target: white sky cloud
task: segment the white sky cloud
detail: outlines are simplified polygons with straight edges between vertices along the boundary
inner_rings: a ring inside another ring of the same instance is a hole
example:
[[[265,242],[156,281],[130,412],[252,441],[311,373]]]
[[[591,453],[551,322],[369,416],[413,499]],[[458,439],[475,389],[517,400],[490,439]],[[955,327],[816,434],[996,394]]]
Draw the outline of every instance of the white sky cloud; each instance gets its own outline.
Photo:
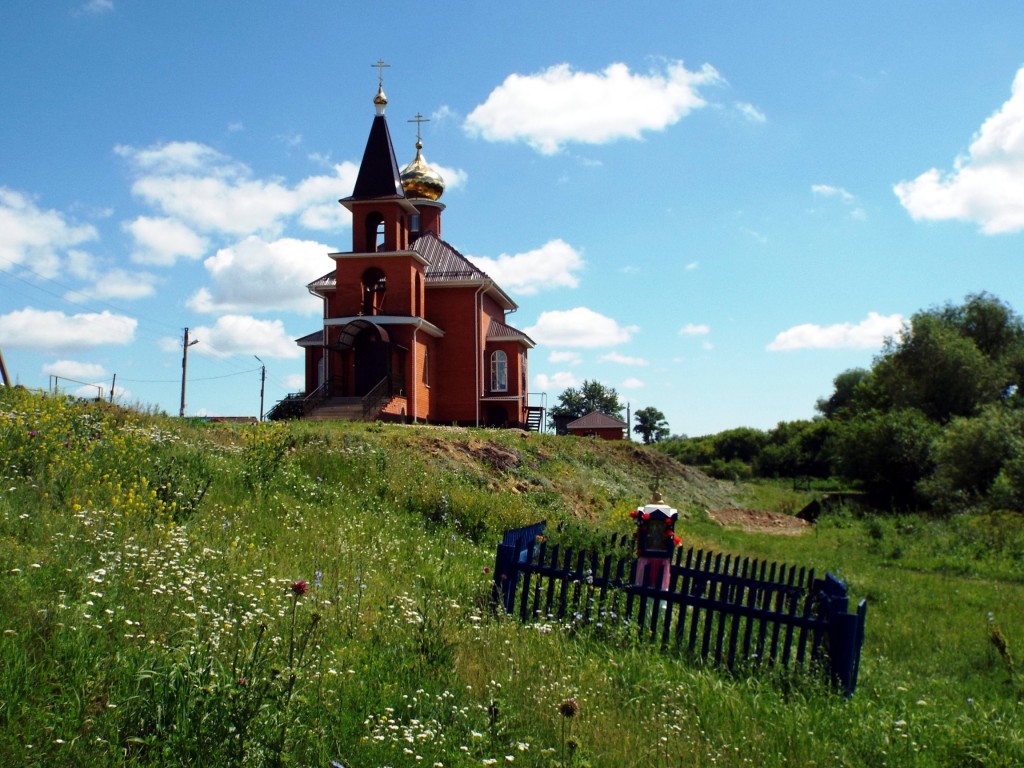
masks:
[[[842,201],[848,203],[852,203],[855,199],[853,195],[844,188],[825,184],[816,184],[811,187],[813,195],[818,197],[833,198],[837,198]]]
[[[132,342],[137,323],[135,319],[105,311],[98,313],[82,313],[69,316],[59,311],[47,311],[27,308],[0,315],[0,345],[16,348],[26,348],[38,350],[73,350],[111,345],[123,345]]]
[[[698,336],[710,334],[710,327],[705,324],[699,324],[689,323],[680,328],[677,335],[686,336]]]
[[[698,71],[688,71],[679,60],[665,63],[663,71],[635,74],[623,63],[613,63],[600,72],[574,71],[569,64],[559,64],[532,75],[512,74],[469,114],[463,126],[468,134],[490,141],[522,141],[543,154],[554,154],[571,142],[601,144],[625,138],[639,139],[644,131],[660,131],[675,123],[691,111],[706,104],[698,92],[699,86],[720,84],[723,80],[712,66],[706,64]]]
[[[945,173],[934,167],[911,181],[902,181],[893,187],[901,203],[915,220],[954,220],[975,222],[985,234],[1011,233],[1024,229],[1024,66],[1017,71],[1012,87],[1010,99],[985,121],[973,139],[967,153],[956,158],[952,171]]]
[[[621,388],[630,390],[642,388],[646,385],[642,380],[635,377],[630,377],[622,381]]]
[[[582,355],[576,351],[556,350],[550,353],[548,357],[548,361],[554,364],[580,365],[582,362]]]
[[[59,360],[43,365],[42,373],[48,376],[51,375],[87,381],[99,380],[106,377],[107,373],[102,365],[91,363],[84,363],[71,360]]]
[[[52,210],[42,210],[27,196],[14,190],[0,186],[0,271],[7,271],[14,265],[26,265],[44,277],[53,278],[60,272],[60,257],[66,250],[82,243],[98,239],[96,228],[88,224],[79,225],[68,222],[62,213]]]
[[[88,0],[80,6],[76,12],[78,14],[85,14],[96,15],[114,11],[114,4],[113,0]]]
[[[787,351],[801,349],[867,349],[880,347],[886,338],[896,335],[903,326],[904,318],[899,314],[885,316],[870,311],[865,319],[855,324],[850,322],[824,326],[808,323],[795,326],[780,333],[766,348],[770,351]]]
[[[534,326],[526,329],[526,333],[540,344],[557,347],[572,347],[587,348],[608,347],[629,341],[634,333],[638,330],[637,326],[620,326],[615,320],[584,307],[578,307],[570,310],[542,312]]]
[[[134,221],[125,223],[123,227],[135,240],[136,246],[131,256],[132,260],[138,263],[165,266],[172,266],[179,257],[198,259],[209,249],[209,242],[180,221],[164,217],[139,216]]]
[[[609,362],[631,366],[645,366],[649,365],[648,361],[643,358],[628,356],[615,352],[611,352],[601,356],[600,361],[605,362]]]
[[[735,106],[742,116],[752,123],[765,123],[767,119],[764,113],[752,104],[744,102],[737,102]]]
[[[544,374],[539,374],[534,377],[534,383],[537,389],[544,391],[551,391],[560,393],[569,387],[578,387],[581,383],[572,372],[557,372],[550,375]]]
[[[188,301],[188,307],[200,312],[248,312],[291,311],[310,315],[322,310],[322,301],[311,296],[305,288],[307,283],[328,272],[332,266],[327,254],[333,250],[330,246],[313,241],[283,238],[270,243],[251,235],[235,245],[218,250],[216,254],[206,259],[204,264],[212,282],[209,287],[201,287]]]
[[[198,232],[243,235],[258,232],[276,234],[290,218],[296,218],[305,227],[318,230],[337,229],[350,223],[350,214],[336,201],[353,187],[359,169],[354,163],[346,162],[333,166],[334,174],[306,178],[293,187],[277,179],[266,180],[253,178],[247,167],[228,158],[209,147],[195,142],[171,142],[144,149],[120,145],[114,150],[130,162],[137,177],[131,186],[133,194],[162,213]]]
[[[155,285],[158,279],[155,275],[145,272],[131,272],[120,269],[113,269],[106,273],[96,276],[92,285],[69,293],[64,297],[70,300],[79,300],[83,297],[91,299],[108,300],[112,299],[135,300],[152,296],[155,292]]]
[[[548,288],[577,287],[579,282],[576,273],[583,269],[584,262],[579,252],[561,239],[555,239],[534,250],[518,254],[501,254],[496,258],[473,256],[469,257],[472,262],[494,279],[500,285],[514,294],[531,295]]]
[[[213,327],[200,326],[190,330],[190,339],[199,340],[198,344],[192,348],[196,353],[221,358],[236,354],[251,354],[270,357],[285,358],[298,358],[304,354],[284,328],[283,323],[279,320],[260,320],[250,316],[236,315],[226,315],[219,317]]]

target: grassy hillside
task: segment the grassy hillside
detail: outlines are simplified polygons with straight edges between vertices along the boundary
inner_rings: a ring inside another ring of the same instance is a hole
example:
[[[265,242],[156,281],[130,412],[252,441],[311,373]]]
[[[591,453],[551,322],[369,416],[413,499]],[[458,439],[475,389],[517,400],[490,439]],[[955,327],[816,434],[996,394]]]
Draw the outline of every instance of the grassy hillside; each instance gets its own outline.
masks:
[[[113,765],[391,766],[564,765],[623,766],[1012,766],[1024,764],[1024,686],[1017,660],[1024,652],[1024,538],[1018,517],[864,518],[835,511],[801,536],[778,536],[721,527],[707,511],[752,506],[790,512],[807,500],[776,487],[722,485],[641,446],[494,431],[372,425],[238,425],[185,422],[0,388],[0,757],[9,765]],[[870,607],[858,694],[844,701],[817,680],[778,675],[739,677],[654,651],[626,631],[612,644],[571,623],[526,625],[492,614],[488,600],[495,545],[505,528],[543,519],[565,525],[555,536],[594,544],[631,527],[627,511],[648,500],[654,485],[684,514],[683,542],[836,571]]]

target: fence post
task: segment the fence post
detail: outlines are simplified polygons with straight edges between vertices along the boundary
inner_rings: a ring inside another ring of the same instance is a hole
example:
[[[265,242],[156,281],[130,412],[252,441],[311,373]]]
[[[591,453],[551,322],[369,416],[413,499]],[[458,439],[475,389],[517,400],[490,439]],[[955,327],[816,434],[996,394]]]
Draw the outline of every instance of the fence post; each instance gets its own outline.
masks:
[[[496,601],[500,600],[504,610],[508,613],[512,613],[516,587],[518,580],[518,571],[516,567],[518,560],[517,548],[513,545],[503,543],[498,545],[494,570],[494,583],[493,594]]]
[[[519,563],[529,562],[538,536],[542,536],[547,522],[542,521],[531,525],[505,532],[502,543],[497,546],[492,591],[492,598],[495,603],[499,600],[507,613],[513,613],[515,594],[519,578]]]
[[[830,573],[826,573],[826,579],[814,581],[822,617],[826,622],[830,671],[833,681],[841,687],[845,696],[850,697],[856,689],[860,655],[863,640],[866,611],[866,601],[862,600],[858,606],[857,614],[848,613],[849,600],[846,585]]]

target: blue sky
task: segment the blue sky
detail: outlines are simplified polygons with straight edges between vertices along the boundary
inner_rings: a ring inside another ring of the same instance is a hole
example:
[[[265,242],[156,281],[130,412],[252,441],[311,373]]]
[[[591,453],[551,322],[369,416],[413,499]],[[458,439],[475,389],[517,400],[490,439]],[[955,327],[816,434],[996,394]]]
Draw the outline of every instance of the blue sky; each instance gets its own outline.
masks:
[[[869,363],[914,312],[986,290],[1024,312],[1024,5],[1019,0],[981,3],[663,2],[384,3],[270,2],[180,4],[102,0],[0,3],[0,348],[13,379],[43,389],[55,375],[68,392],[93,381],[118,400],[179,412],[183,328],[190,328],[188,415],[255,415],[259,411],[260,361],[267,366],[266,406],[301,386],[302,357],[293,340],[317,329],[319,307],[303,286],[332,267],[327,252],[350,248],[350,220],[336,200],[349,194],[372,120],[378,58],[384,60],[389,123],[400,166],[414,158],[417,112],[431,119],[422,125],[425,158],[446,178],[444,238],[493,276],[520,305],[510,320],[538,342],[530,357],[530,388],[554,403],[562,390],[593,378],[615,388],[632,407],[662,409],[673,433],[695,435],[809,417],[838,372]]]

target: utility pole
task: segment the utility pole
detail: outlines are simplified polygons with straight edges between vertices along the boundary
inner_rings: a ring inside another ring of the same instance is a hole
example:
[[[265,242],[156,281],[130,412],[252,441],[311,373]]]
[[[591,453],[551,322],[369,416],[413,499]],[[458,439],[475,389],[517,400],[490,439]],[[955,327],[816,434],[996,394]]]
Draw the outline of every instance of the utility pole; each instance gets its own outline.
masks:
[[[2,350],[0,350],[0,375],[2,378],[4,386],[9,387],[11,386],[6,366],[3,359]]]
[[[114,397],[114,393],[116,386],[116,373],[114,373],[110,393],[109,401],[112,405]]]
[[[180,409],[179,416],[184,418],[186,403],[186,383],[187,361],[187,355],[189,347],[197,343],[198,340],[189,341],[189,328],[184,328],[183,345],[182,376]]]
[[[258,356],[254,355],[254,358],[261,363],[261,380],[259,421],[262,422],[264,414],[264,397],[266,373],[266,367],[262,360]]]

